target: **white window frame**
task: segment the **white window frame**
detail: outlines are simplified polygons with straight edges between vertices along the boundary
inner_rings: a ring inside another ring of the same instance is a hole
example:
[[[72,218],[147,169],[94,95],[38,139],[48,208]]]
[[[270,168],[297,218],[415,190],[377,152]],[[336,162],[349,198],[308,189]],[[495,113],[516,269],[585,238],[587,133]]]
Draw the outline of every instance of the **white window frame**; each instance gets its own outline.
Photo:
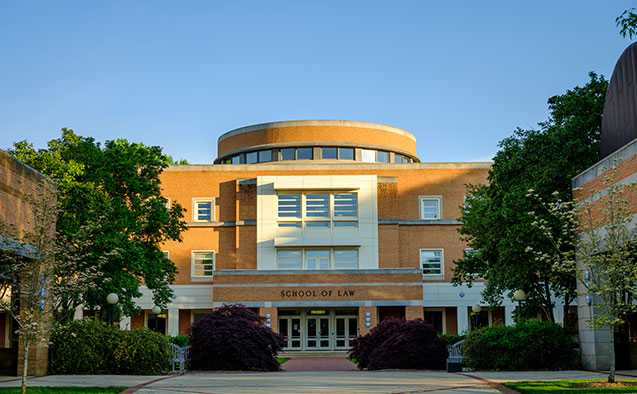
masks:
[[[200,197],[192,199],[192,222],[215,222],[215,198],[211,197]],[[211,215],[210,220],[198,220],[198,203],[207,203],[208,201],[211,205]]]
[[[359,269],[360,265],[360,249],[356,248],[338,247],[327,247],[305,248],[300,248],[297,247],[293,248],[283,248],[277,249],[276,256],[277,254],[277,270],[300,271],[318,271],[341,270],[355,270]],[[301,251],[301,262],[300,269],[282,269],[278,268],[278,250],[290,250]],[[329,251],[328,269],[308,269],[307,264],[307,251]],[[335,251],[339,251],[341,250],[355,250],[357,258],[356,264],[356,268],[335,268]]]
[[[168,250],[162,250],[162,254],[163,252],[165,256],[170,260],[170,251]]]
[[[441,308],[437,308],[425,307],[423,312],[440,312],[442,313],[442,330],[441,334],[447,334],[446,313],[446,308],[442,307]],[[423,314],[423,321],[424,319],[424,313]]]
[[[358,227],[360,211],[360,197],[358,192],[354,191],[326,191],[322,192],[318,191],[285,192],[277,194],[277,226],[282,223],[300,223],[300,228],[308,228],[307,223],[313,222],[318,223],[328,223],[329,228],[334,228],[336,222],[357,223],[346,227],[356,228]],[[278,216],[278,198],[283,195],[300,195],[300,201],[301,217],[284,217]],[[335,194],[352,194],[356,195],[356,216],[336,216],[335,211]],[[307,197],[313,195],[328,195],[328,217],[316,217],[308,216],[307,209]]]
[[[418,195],[419,213],[419,220],[441,220],[442,218],[443,207],[442,202],[443,197],[440,195]],[[432,219],[433,218],[424,218],[423,201],[435,201],[437,208],[437,217]]]
[[[444,248],[419,248],[419,266],[421,273],[423,269],[422,264],[422,251],[440,251],[440,268],[441,274],[426,274],[422,272],[423,279],[444,279],[445,273],[444,252]]]
[[[216,268],[216,254],[217,254],[215,250],[191,250],[191,281],[212,281],[214,277],[214,272]],[[212,275],[195,275],[195,263],[196,259],[195,258],[196,254],[201,254],[204,253],[213,253],[213,265],[212,269],[213,273]]]

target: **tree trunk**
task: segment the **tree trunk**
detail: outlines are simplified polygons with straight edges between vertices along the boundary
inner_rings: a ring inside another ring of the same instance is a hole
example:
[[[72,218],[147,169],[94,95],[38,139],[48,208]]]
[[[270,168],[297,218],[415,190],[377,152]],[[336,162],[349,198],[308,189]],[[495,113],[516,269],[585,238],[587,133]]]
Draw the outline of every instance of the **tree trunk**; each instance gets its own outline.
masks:
[[[555,319],[554,315],[552,299],[549,285],[548,280],[545,280],[544,283],[546,300],[547,316],[550,322],[555,323]]]
[[[612,324],[610,328],[611,331],[610,336],[610,368],[608,380],[609,383],[614,383],[615,381],[615,341],[614,336],[615,328],[615,324]]]
[[[23,338],[24,346],[23,344],[24,350],[23,367],[21,383],[21,392],[22,394],[26,394],[27,380],[27,372],[28,364],[29,348],[28,344]]]

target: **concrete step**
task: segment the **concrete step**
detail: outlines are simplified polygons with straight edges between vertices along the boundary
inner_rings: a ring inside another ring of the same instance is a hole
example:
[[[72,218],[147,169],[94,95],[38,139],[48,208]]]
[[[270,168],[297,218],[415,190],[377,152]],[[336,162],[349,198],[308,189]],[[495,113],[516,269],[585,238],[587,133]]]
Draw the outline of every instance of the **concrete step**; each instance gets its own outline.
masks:
[[[345,359],[347,356],[347,351],[287,351],[283,352],[279,352],[277,357],[302,358],[341,358]]]

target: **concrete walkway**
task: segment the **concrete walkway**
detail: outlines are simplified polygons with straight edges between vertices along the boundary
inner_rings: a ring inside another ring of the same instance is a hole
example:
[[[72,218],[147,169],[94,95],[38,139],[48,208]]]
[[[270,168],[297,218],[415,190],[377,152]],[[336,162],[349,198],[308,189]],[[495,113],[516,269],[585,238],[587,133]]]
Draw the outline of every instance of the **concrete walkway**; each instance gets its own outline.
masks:
[[[358,369],[355,364],[344,358],[294,358],[289,360],[282,365],[282,370],[289,372],[316,371],[357,371]]]
[[[237,394],[251,394],[255,393],[272,394],[316,394],[320,393],[339,394],[343,393],[362,394],[409,394],[431,392],[476,394],[487,393],[508,392],[498,383],[508,381],[573,379],[606,379],[604,374],[583,371],[493,372],[449,373],[437,371],[353,371],[349,372],[321,371],[308,372],[236,373],[189,373],[184,375],[154,376],[80,376],[76,375],[39,377],[29,379],[29,386],[123,386],[130,387],[124,393],[133,393],[146,394],[152,393]],[[0,378],[0,387],[19,386],[21,381],[14,377]],[[622,371],[617,378],[637,378],[637,371]]]

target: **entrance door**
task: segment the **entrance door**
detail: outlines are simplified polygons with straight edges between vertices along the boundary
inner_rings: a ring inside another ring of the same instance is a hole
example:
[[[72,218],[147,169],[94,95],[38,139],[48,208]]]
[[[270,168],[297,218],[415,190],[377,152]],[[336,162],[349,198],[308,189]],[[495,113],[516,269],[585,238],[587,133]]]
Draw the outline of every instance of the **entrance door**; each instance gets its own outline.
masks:
[[[329,336],[330,332],[330,318],[326,316],[324,317],[307,317],[306,348],[310,349],[325,350],[330,350],[330,340]]]
[[[301,317],[280,317],[279,320],[279,333],[285,335],[287,339],[287,343],[286,350],[300,350],[302,342],[301,341]]]
[[[350,346],[350,340],[354,339],[357,335],[358,329],[358,321],[357,317],[350,316],[348,317],[337,316],[335,319],[336,327],[335,349],[348,349]]]

